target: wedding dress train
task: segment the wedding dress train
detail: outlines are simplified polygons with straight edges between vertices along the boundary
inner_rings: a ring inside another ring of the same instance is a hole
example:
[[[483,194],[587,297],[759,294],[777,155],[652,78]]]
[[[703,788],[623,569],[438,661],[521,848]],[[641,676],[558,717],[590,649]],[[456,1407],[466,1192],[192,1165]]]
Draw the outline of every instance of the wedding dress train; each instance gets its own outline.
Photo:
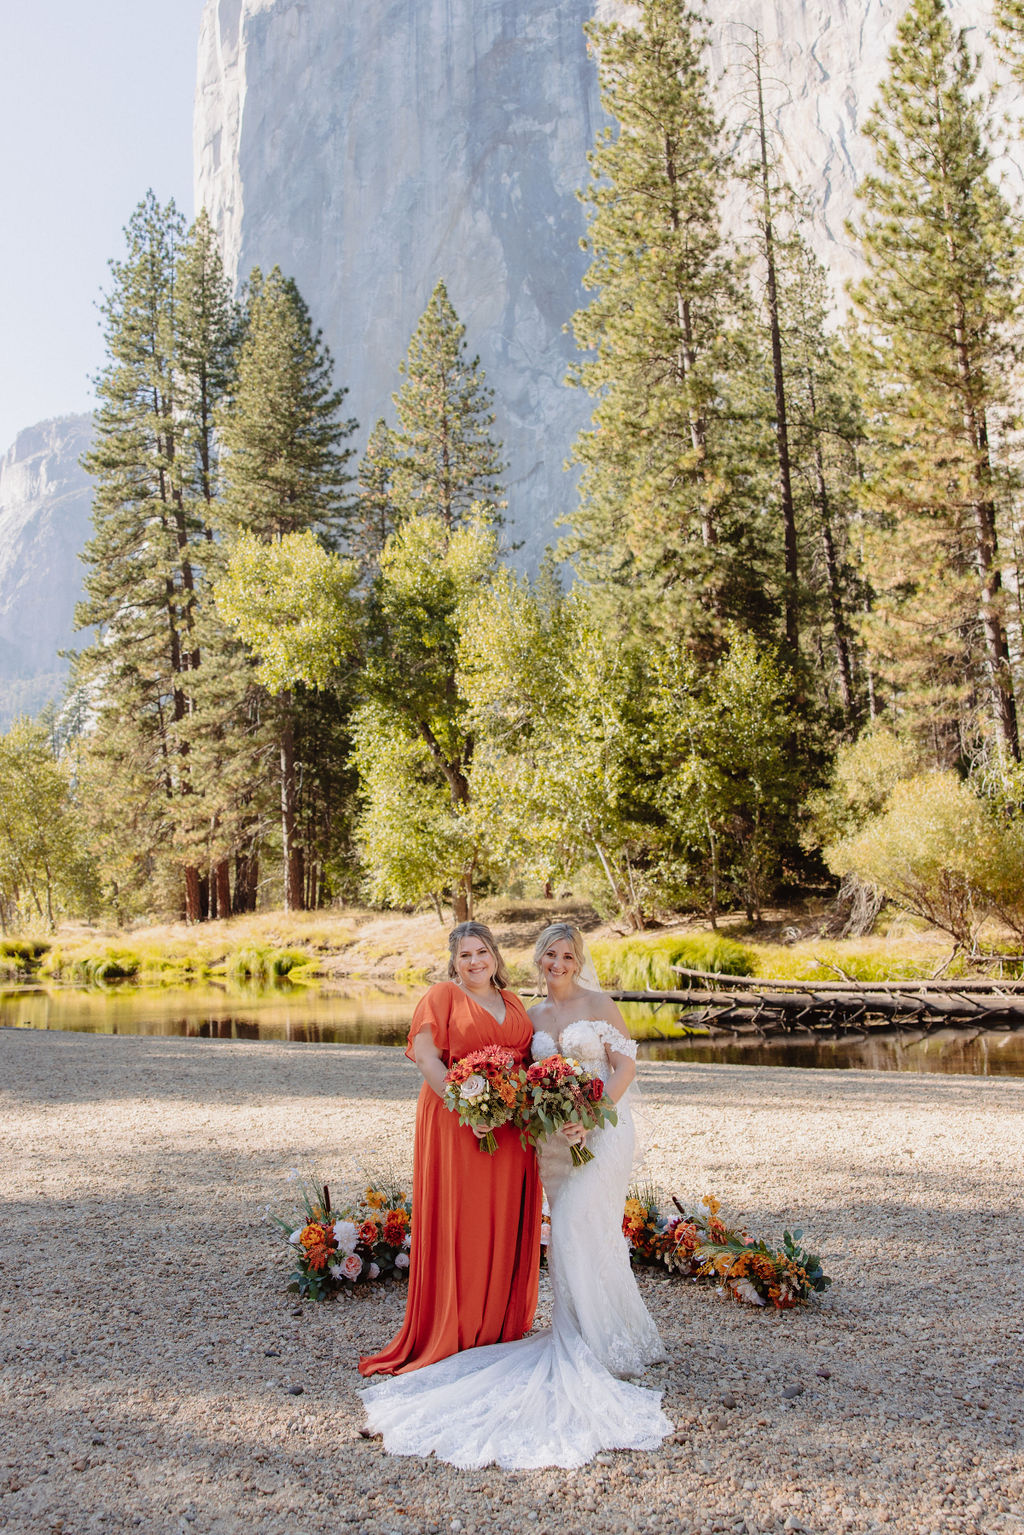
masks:
[[[661,1393],[622,1380],[667,1355],[637,1290],[620,1224],[632,1164],[634,1133],[628,1090],[618,1106],[618,1123],[590,1133],[587,1144],[595,1160],[573,1170],[565,1141],[553,1140],[542,1149],[541,1166],[551,1210],[551,1237],[548,1251],[553,1297],[552,1325],[521,1340],[470,1349],[410,1373],[382,1379],[361,1392],[370,1428],[382,1435],[388,1453],[437,1457],[465,1469],[496,1463],[506,1469],[583,1466],[601,1449],[654,1449],[674,1427],[661,1409]],[[599,1075],[606,1075],[605,1041],[617,1052],[635,1054],[635,1045],[602,1021],[569,1024],[558,1043],[544,1034],[535,1035],[533,1055],[540,1058],[559,1049]]]

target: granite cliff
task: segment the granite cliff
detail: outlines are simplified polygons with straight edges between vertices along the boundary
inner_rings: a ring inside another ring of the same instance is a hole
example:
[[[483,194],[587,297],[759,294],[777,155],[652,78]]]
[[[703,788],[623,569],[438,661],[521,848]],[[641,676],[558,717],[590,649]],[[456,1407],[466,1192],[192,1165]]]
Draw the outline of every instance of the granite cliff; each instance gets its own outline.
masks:
[[[443,276],[497,396],[498,426],[509,461],[510,521],[531,563],[551,538],[554,519],[574,508],[574,480],[563,468],[574,436],[589,418],[589,400],[563,383],[574,345],[563,329],[581,299],[583,212],[574,194],[587,178],[586,153],[602,120],[594,65],[581,26],[595,11],[603,19],[631,14],[619,0],[339,0],[206,0],[201,26],[194,126],[195,195],[220,228],[229,269],[237,275],[276,263],[295,278],[325,333],[364,433],[389,409],[400,357],[437,278]],[[818,213],[814,242],[840,285],[853,266],[843,227],[867,153],[858,131],[883,74],[902,0],[715,0],[712,59],[723,112],[734,127],[743,119],[744,50],[755,27],[764,38],[767,104],[789,177],[812,194]],[[965,0],[954,8],[960,24],[983,27],[989,13],[985,0]],[[744,216],[737,205],[728,212],[734,225]]]
[[[78,461],[92,439],[92,417],[86,414],[48,420],[21,432],[0,463],[0,726],[6,726],[17,713],[36,714],[47,702],[61,698],[68,667],[57,652],[83,642],[73,629],[74,606],[82,594],[83,565],[78,556],[91,532],[91,482]]]

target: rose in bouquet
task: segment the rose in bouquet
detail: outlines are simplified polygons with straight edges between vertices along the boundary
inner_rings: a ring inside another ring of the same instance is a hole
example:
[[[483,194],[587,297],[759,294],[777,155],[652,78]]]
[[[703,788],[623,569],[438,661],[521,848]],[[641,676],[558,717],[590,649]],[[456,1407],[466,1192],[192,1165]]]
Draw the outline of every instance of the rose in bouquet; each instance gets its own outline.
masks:
[[[512,1051],[502,1047],[494,1046],[473,1052],[453,1063],[446,1074],[443,1095],[446,1106],[459,1115],[460,1124],[486,1129],[487,1134],[478,1140],[479,1148],[492,1155],[498,1146],[493,1131],[513,1118],[517,1105],[518,1089],[514,1074],[517,1059]]]
[[[575,1060],[555,1054],[520,1071],[521,1104],[520,1109],[520,1126],[523,1143],[535,1145],[571,1122],[581,1124],[586,1130],[609,1123],[617,1123],[617,1114],[613,1104],[604,1094],[604,1082],[599,1078],[591,1075]],[[573,1165],[578,1167],[593,1160],[593,1154],[584,1146],[572,1144],[570,1150]]]

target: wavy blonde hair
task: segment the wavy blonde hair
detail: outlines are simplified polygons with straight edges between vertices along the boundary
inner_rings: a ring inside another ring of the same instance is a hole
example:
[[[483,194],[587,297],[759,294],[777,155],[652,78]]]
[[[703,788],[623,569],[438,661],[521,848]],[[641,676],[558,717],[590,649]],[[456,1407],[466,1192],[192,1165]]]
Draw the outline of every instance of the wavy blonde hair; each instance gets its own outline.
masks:
[[[540,960],[545,951],[554,941],[565,941],[571,945],[576,962],[576,976],[582,971],[585,961],[585,941],[579,928],[568,922],[558,922],[548,925],[540,934],[534,946],[533,963],[540,972]]]
[[[448,938],[449,950],[448,975],[452,980],[457,978],[455,960],[459,945],[463,939],[470,937],[478,938],[483,942],[495,960],[495,970],[491,983],[501,990],[510,988],[510,978],[505,964],[492,933],[485,924],[475,921],[466,921],[456,926],[450,933]]]

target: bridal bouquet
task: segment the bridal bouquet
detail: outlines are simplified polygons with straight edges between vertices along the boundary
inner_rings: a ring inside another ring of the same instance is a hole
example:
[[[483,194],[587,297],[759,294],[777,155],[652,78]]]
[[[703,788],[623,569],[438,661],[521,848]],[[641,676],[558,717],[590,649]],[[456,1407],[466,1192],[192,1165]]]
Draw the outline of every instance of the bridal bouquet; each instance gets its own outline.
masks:
[[[554,1054],[520,1071],[521,1093],[520,1123],[522,1143],[535,1145],[568,1123],[581,1123],[587,1130],[607,1123],[617,1123],[617,1113],[610,1099],[605,1098],[603,1080],[591,1075],[575,1060]],[[570,1149],[573,1166],[579,1167],[592,1160],[594,1155],[583,1146],[572,1144]]]
[[[498,1147],[493,1131],[513,1118],[517,1106],[518,1090],[513,1074],[517,1059],[512,1051],[498,1046],[493,1046],[473,1052],[454,1062],[446,1074],[443,1097],[447,1107],[458,1114],[461,1124],[486,1129],[488,1133],[478,1141],[479,1148],[492,1155]]]

